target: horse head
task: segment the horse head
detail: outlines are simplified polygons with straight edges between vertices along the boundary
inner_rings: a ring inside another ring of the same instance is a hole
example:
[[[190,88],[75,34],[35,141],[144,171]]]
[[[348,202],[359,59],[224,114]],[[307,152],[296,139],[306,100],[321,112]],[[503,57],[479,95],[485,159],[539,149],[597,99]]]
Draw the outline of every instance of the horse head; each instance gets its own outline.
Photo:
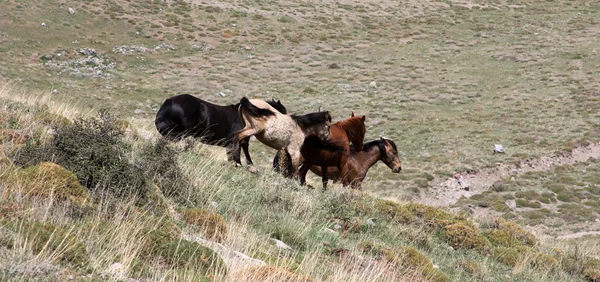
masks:
[[[287,114],[287,110],[286,109],[279,100],[275,101],[273,98],[271,101],[267,101],[268,104],[270,105],[282,114]]]
[[[399,173],[401,170],[401,161],[399,160],[398,151],[395,143],[391,140],[380,138],[382,143],[381,142],[380,148],[381,160],[391,169],[393,173]]]

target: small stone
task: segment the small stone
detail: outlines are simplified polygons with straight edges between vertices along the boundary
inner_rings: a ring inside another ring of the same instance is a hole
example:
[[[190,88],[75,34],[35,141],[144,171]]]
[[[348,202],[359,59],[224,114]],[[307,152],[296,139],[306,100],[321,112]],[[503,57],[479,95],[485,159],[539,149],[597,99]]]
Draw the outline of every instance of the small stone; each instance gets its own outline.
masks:
[[[54,89],[50,92],[53,94],[58,94],[59,93],[57,89]]]
[[[342,228],[343,227],[339,224],[335,224],[334,227],[334,229],[338,230]]]
[[[292,248],[288,245],[281,241],[277,239],[271,238],[270,240],[274,242],[277,247],[281,249],[292,250]]]
[[[376,81],[373,81],[369,83],[369,86],[373,88],[377,88],[377,84]]]
[[[505,152],[503,146],[500,144],[495,144],[494,147],[494,153],[502,153],[504,154]]]
[[[47,26],[45,22],[43,22],[42,21],[41,26],[46,27]]]
[[[68,10],[70,14],[74,14],[75,12],[76,11],[72,8],[69,8]]]
[[[337,232],[331,229],[327,228],[325,228],[324,231],[334,234],[339,234]]]
[[[120,277],[122,276],[124,270],[123,268],[123,264],[119,263],[114,263],[107,268],[106,273],[110,274],[111,276]]]
[[[334,63],[333,63],[329,65],[328,68],[329,69],[340,69],[340,66],[338,64]]]
[[[227,96],[224,92],[220,92],[216,95],[218,95],[222,97],[226,97]]]
[[[516,209],[516,201],[514,200],[506,200],[505,203],[508,207],[512,210]]]
[[[597,219],[596,217],[595,222],[600,223],[600,219],[598,217]]]
[[[374,218],[370,218],[366,220],[365,224],[371,226],[375,226],[376,224],[375,225],[376,219]]]
[[[75,276],[73,275],[68,275],[67,278],[67,280],[74,280],[75,278]]]
[[[252,59],[255,57],[251,54],[248,54],[247,57],[248,59]]]
[[[216,208],[218,205],[218,203],[214,201],[211,201],[210,204],[213,208]]]
[[[133,112],[136,114],[140,114],[144,113],[144,111],[140,109],[137,109]]]
[[[439,266],[435,264],[433,264],[433,268],[435,269],[439,269]]]
[[[458,179],[458,183],[461,189],[468,191],[470,190],[470,186],[467,180],[462,176],[461,175]]]

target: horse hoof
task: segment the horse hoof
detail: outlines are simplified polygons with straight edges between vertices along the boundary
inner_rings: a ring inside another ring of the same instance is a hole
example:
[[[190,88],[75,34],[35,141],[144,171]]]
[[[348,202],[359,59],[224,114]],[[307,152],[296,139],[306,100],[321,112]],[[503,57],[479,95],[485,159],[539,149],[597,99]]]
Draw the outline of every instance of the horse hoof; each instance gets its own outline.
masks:
[[[242,167],[242,164],[240,163],[235,163],[235,167]]]
[[[252,166],[250,166],[249,168],[248,166],[248,171],[255,174],[256,173],[258,173],[258,171],[256,167]]]

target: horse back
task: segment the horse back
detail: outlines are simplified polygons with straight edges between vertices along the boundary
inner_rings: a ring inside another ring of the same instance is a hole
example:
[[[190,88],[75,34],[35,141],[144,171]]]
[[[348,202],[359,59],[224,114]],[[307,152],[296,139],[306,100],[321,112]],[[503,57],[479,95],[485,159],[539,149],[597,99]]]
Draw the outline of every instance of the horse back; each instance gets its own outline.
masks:
[[[232,137],[233,131],[242,128],[242,124],[237,115],[237,110],[233,105],[223,106],[213,104],[188,94],[182,94],[168,98],[162,106],[168,107],[163,110],[162,119],[168,121],[172,128],[172,133],[186,136],[203,137],[208,144],[223,141],[227,143]],[[161,114],[161,109],[158,113]]]

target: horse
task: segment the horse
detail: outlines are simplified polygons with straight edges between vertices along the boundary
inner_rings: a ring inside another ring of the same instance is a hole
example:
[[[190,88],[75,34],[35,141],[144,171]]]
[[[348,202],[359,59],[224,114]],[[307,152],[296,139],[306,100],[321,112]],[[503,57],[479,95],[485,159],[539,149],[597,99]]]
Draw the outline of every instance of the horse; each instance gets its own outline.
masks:
[[[300,149],[305,138],[309,133],[313,133],[323,139],[327,139],[329,135],[329,129],[331,121],[331,114],[327,111],[323,111],[301,115],[291,115],[283,114],[277,111],[270,105],[263,100],[259,99],[249,99],[245,97],[240,100],[239,112],[240,118],[245,124],[244,128],[234,133],[239,141],[254,136],[262,143],[270,147],[278,150],[285,149],[290,155],[292,171],[295,173],[300,165]]]
[[[349,168],[347,177],[350,182],[350,186],[354,189],[362,189],[362,183],[366,177],[368,171],[376,162],[381,161],[389,167],[393,173],[401,173],[401,162],[399,158],[396,144],[392,140],[381,138],[379,139],[365,143],[361,151],[356,151],[352,148],[347,163]],[[327,167],[327,177],[335,182],[339,182],[342,177],[341,171],[335,167]],[[309,168],[314,173],[319,176],[323,175],[323,168],[315,165]],[[275,157],[273,164],[274,169],[277,165],[277,171],[281,166],[279,163],[282,156],[279,152]],[[285,167],[290,165],[283,165]]]
[[[344,186],[349,186],[350,183],[346,175],[348,175],[348,168],[347,161],[350,154],[350,142],[356,148],[362,149],[366,128],[364,123],[366,118],[365,116],[360,117],[356,116],[352,112],[352,116],[346,120],[335,123],[330,126],[329,140],[324,141],[309,135],[306,137],[300,151],[304,161],[299,171],[300,184],[304,185],[307,172],[314,165],[320,166],[325,171],[329,166],[333,166],[339,169],[342,175],[342,182]],[[322,174],[323,188],[326,189],[328,178],[327,174]],[[336,146],[340,148],[332,147]]]
[[[393,173],[399,173],[401,170],[401,161],[399,160],[398,151],[396,145],[392,140],[382,138],[366,143],[361,151],[355,151],[352,145],[350,156],[347,162],[349,169],[348,176],[351,188],[360,189],[363,181],[366,177],[367,172],[373,165],[379,161],[383,162],[391,169]],[[289,156],[284,150],[280,150],[275,156],[273,163],[273,169],[277,172],[282,173],[285,177],[289,173],[291,165],[287,159]],[[342,175],[339,169],[335,167],[327,167],[327,177],[335,182],[339,182]],[[319,166],[314,165],[309,169],[318,176],[322,176],[323,169]],[[326,144],[325,149],[332,151]]]
[[[239,103],[225,106],[212,104],[188,94],[181,94],[166,99],[157,113],[155,120],[155,124],[159,133],[173,141],[180,140],[188,136],[199,138],[203,143],[217,146],[226,147],[228,160],[233,160],[237,166],[241,166],[240,147],[243,149],[246,160],[249,165],[253,165],[248,150],[249,138],[242,140],[238,146],[233,146],[234,142],[237,143],[234,132],[244,128],[243,123],[238,114]],[[278,101],[273,100],[266,102],[270,105],[277,111],[284,114],[288,112],[278,99]]]

